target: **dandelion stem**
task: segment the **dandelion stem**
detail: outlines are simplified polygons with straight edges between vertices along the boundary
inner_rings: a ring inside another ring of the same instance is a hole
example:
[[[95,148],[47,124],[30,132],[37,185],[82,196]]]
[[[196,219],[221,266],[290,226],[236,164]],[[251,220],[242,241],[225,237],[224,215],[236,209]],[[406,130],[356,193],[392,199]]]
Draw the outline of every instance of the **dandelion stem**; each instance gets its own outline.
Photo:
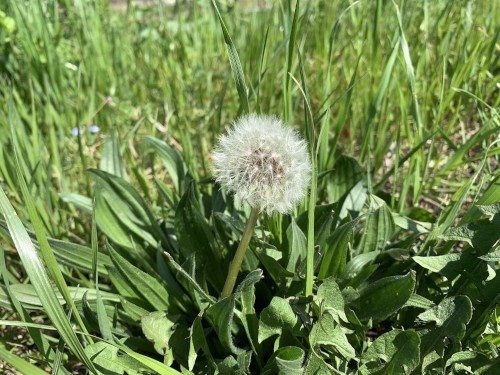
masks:
[[[252,208],[252,210],[240,243],[237,249],[233,259],[230,265],[229,269],[223,290],[221,294],[221,298],[225,298],[231,295],[233,291],[236,281],[238,275],[244,258],[245,253],[254,232],[254,231],[260,211],[258,208]]]

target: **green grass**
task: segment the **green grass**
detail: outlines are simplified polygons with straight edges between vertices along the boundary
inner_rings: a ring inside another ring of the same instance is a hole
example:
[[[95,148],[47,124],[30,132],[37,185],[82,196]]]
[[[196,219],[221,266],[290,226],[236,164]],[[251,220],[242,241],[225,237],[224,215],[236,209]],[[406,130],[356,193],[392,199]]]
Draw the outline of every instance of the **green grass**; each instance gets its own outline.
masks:
[[[173,6],[131,6],[123,11],[110,10],[107,1],[4,1],[0,2],[0,184],[1,188],[0,245],[3,255],[0,306],[17,313],[20,327],[26,325],[39,354],[32,363],[67,368],[78,361],[103,373],[145,368],[168,374],[189,368],[198,373],[244,369],[251,355],[250,372],[276,373],[285,366],[348,373],[389,373],[401,358],[386,346],[387,365],[377,362],[381,343],[368,345],[382,334],[398,349],[398,339],[411,343],[404,359],[415,373],[457,373],[465,363],[480,373],[494,373],[498,367],[498,294],[498,236],[500,100],[500,6],[493,1],[254,1],[234,2],[186,1]],[[238,116],[247,112],[275,114],[302,132],[309,143],[315,168],[310,199],[288,215],[261,218],[243,269],[240,289],[228,299],[215,302],[250,211],[236,208],[231,198],[212,184],[210,152],[218,137]],[[168,346],[164,356],[154,349],[141,330],[141,316],[154,311],[166,311],[154,324],[179,327],[151,341]],[[45,317],[44,322],[60,330],[60,340],[33,325],[27,311],[35,310]],[[288,269],[286,256],[298,237],[306,242],[295,269]],[[8,356],[4,339],[0,359],[29,369],[29,362]],[[280,311],[289,326],[274,327],[270,311]],[[290,314],[280,297],[299,297]],[[281,343],[258,339],[278,330]],[[339,334],[321,338],[320,324]],[[385,301],[385,295],[400,292],[401,301]],[[296,319],[300,311],[310,314],[302,326]],[[449,339],[450,345],[433,342],[432,337]],[[101,128],[95,135],[87,131],[92,123]],[[75,286],[89,292],[88,298],[75,291]],[[119,359],[112,368],[106,356]],[[439,318],[436,305],[446,312]],[[436,362],[433,353],[446,359]]]

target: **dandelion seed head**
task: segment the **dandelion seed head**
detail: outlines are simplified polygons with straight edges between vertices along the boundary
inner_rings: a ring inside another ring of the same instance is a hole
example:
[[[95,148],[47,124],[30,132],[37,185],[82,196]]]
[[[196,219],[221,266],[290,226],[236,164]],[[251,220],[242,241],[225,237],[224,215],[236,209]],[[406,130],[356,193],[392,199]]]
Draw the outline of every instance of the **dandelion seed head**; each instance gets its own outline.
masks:
[[[214,167],[214,172],[217,182],[224,186],[240,200],[248,202],[251,207],[257,208],[269,214],[274,212],[287,213],[303,199],[310,180],[311,164],[306,145],[297,132],[290,127],[284,125],[279,119],[275,117],[252,114],[240,118],[236,121],[226,134],[220,137],[218,145],[213,153]]]

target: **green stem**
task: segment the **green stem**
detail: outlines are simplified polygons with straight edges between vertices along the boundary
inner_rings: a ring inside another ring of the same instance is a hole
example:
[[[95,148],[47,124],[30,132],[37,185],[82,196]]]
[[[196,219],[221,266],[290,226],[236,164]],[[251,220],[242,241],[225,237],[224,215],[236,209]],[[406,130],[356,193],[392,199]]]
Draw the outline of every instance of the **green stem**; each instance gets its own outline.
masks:
[[[315,208],[317,196],[317,173],[315,165],[316,163],[314,160],[313,163],[311,181],[311,190],[308,205],[308,224],[307,245],[306,268],[306,272],[305,295],[310,297],[313,293],[314,271],[314,232],[315,212]]]
[[[253,208],[252,210],[240,243],[237,249],[233,259],[230,265],[228,273],[223,290],[221,294],[221,299],[229,296],[232,294],[236,281],[238,275],[244,258],[245,253],[253,234],[259,214],[260,212],[258,208]]]

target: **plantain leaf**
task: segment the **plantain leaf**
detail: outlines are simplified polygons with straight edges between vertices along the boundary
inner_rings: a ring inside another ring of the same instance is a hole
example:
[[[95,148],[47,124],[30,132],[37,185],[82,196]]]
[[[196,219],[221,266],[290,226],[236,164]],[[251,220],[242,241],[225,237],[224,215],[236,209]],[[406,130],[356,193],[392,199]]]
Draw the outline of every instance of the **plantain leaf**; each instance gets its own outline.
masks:
[[[313,352],[311,352],[305,367],[304,371],[304,375],[330,375],[332,371],[323,358],[319,357],[318,355]]]
[[[116,131],[112,130],[105,140],[100,162],[99,166],[100,170],[104,171],[124,179],[125,181],[129,181],[129,180],[122,158],[118,137]]]
[[[144,138],[144,144],[147,150],[154,151],[154,154],[160,157],[173,183],[178,195],[180,195],[184,190],[183,180],[186,173],[186,169],[182,157],[178,151],[163,141],[153,137],[148,136]],[[167,195],[173,200],[174,196],[170,194]]]
[[[358,248],[358,253],[365,253],[375,251],[380,251],[384,249],[394,233],[395,227],[394,221],[391,212],[385,203],[374,196],[371,196],[371,209],[374,210],[367,217],[364,232]]]
[[[334,347],[344,358],[348,359],[355,358],[356,354],[354,347],[348,341],[346,334],[341,326],[335,323],[333,315],[329,312],[325,312],[313,326],[309,335],[309,339],[311,347],[314,348],[317,346],[327,346]]]
[[[303,364],[305,359],[305,353],[303,349],[295,346],[287,346],[279,349],[275,352],[261,372],[262,375],[282,374],[285,375],[302,375],[304,372]]]
[[[298,226],[293,218],[286,232],[288,240],[289,246],[287,260],[287,264],[286,269],[291,272],[295,272],[299,263],[303,261],[306,257],[307,251],[307,239],[305,235],[302,231]]]
[[[454,296],[445,298],[436,306],[418,315],[419,319],[434,326],[421,337],[422,343],[421,350],[422,356],[427,355],[432,350],[445,342],[444,339],[451,340],[454,342],[460,341],[465,334],[466,326],[469,322],[472,316],[472,305],[470,299],[465,296]]]
[[[500,215],[496,214],[492,220],[487,219],[483,219],[453,228],[448,229],[440,238],[449,241],[465,241],[481,254],[486,253],[500,238]]]
[[[277,335],[281,335],[284,330],[296,333],[301,333],[301,322],[291,307],[288,301],[280,297],[275,296],[271,301],[270,305],[263,309],[260,315],[259,325],[258,342],[260,343],[270,337]]]
[[[362,168],[356,160],[350,157],[341,155],[335,163],[333,170],[329,176],[327,174],[328,180],[327,190],[328,192],[328,200],[331,202],[337,202],[349,192],[359,182],[363,179],[365,174]]]
[[[133,240],[134,236],[139,243],[144,242],[156,250],[160,242],[164,244],[168,243],[152,212],[149,209],[147,204],[138,193],[128,182],[121,178],[100,170],[90,169],[89,172],[97,183],[96,194],[96,221],[99,228],[114,242],[129,249],[134,250],[136,246]]]
[[[152,276],[142,271],[120,255],[110,246],[108,246],[108,251],[110,255],[117,272],[122,275],[122,280],[125,280],[131,290],[132,289],[138,297],[139,296],[145,305],[150,306],[155,310],[168,310],[170,304],[168,287]]]
[[[232,328],[236,295],[232,293],[232,295],[217,302],[211,306],[206,310],[206,314],[218,335],[220,341],[225,348],[234,354],[239,354],[244,352],[244,350],[235,346],[231,330]]]
[[[176,323],[179,317],[178,315],[174,316],[169,315],[164,311],[153,311],[155,312],[148,313],[143,316],[141,320],[141,326],[144,334],[148,340],[154,343],[154,347],[158,354],[165,356],[167,355],[170,348],[169,341],[175,330]]]
[[[101,341],[86,347],[85,351],[92,359],[96,366],[102,374],[125,375],[123,374],[135,375],[144,374],[148,368],[140,364],[140,362],[126,354],[119,354],[119,349],[105,342]]]
[[[194,367],[198,355],[197,353],[199,349],[202,349],[204,354],[207,358],[209,363],[212,368],[216,368],[216,364],[214,360],[208,344],[206,338],[205,332],[202,324],[203,312],[200,312],[195,319],[190,329],[190,342],[188,360],[188,367],[191,372]]]
[[[322,284],[319,287],[316,295],[314,299],[322,308],[326,310],[335,317],[338,322],[338,317],[345,322],[348,322],[347,318],[345,314],[345,305],[344,298],[340,289],[333,276],[329,278],[324,280]]]
[[[332,276],[339,276],[343,274],[345,270],[349,248],[353,241],[353,233],[354,227],[358,221],[359,217],[338,227],[326,241],[318,275],[319,280]]]
[[[382,335],[376,339],[361,357],[361,361],[360,374],[376,374],[381,375],[385,374],[404,375],[410,374],[418,365],[420,361],[420,337],[416,332],[409,330],[405,331],[393,330]]]
[[[372,283],[361,289],[359,298],[354,301],[353,306],[357,315],[360,320],[365,321],[372,319],[376,321],[386,318],[399,310],[407,302],[414,291],[415,285],[415,274],[411,272],[403,276],[393,276],[380,279]]]

